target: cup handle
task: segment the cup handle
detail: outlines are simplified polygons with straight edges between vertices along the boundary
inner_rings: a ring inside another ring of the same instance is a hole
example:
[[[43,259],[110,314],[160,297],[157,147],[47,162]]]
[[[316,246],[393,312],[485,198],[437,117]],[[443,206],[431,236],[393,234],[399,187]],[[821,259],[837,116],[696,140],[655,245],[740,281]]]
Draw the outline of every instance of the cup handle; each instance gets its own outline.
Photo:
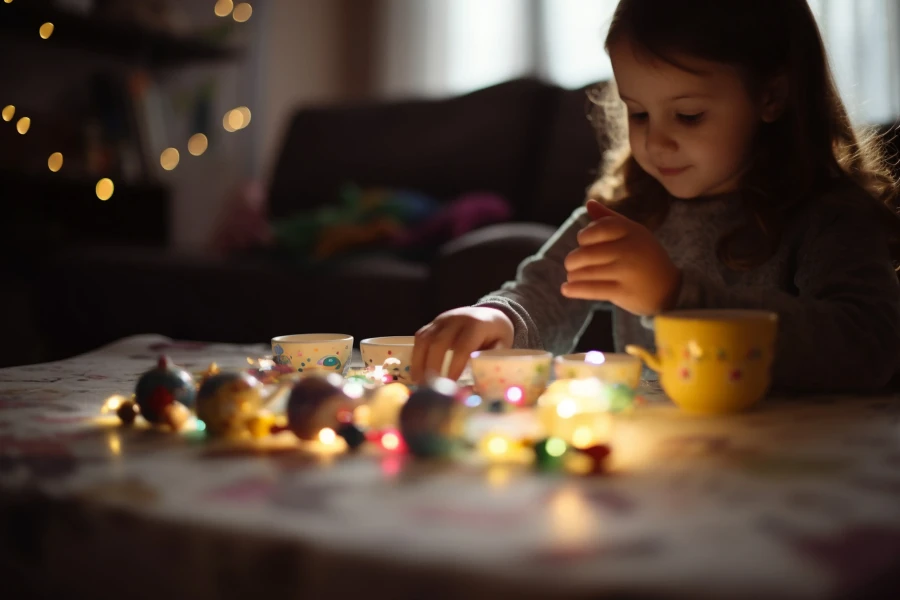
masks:
[[[625,349],[627,354],[640,358],[649,368],[658,373],[662,371],[662,365],[659,357],[642,347],[635,345],[627,345]]]

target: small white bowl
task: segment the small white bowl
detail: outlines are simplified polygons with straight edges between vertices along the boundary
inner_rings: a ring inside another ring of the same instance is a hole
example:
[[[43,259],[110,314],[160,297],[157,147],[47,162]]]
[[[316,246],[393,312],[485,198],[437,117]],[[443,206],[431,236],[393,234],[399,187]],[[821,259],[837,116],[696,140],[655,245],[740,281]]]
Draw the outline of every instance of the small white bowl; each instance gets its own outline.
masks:
[[[335,372],[341,374],[345,374],[349,368],[352,355],[353,337],[345,334],[299,334],[274,337],[271,341],[274,361],[280,365],[289,365],[299,372],[303,373],[314,372]]]
[[[382,366],[387,375],[393,376],[394,380],[406,383],[411,383],[410,368],[415,338],[414,336],[388,336],[364,339],[360,343],[360,350],[363,362],[366,368]]]
[[[533,406],[549,382],[552,353],[540,350],[520,349],[473,351],[470,362],[474,384],[474,391],[486,401],[505,400],[517,406]]]
[[[642,366],[641,360],[628,354],[616,353],[606,353],[595,351],[591,352],[563,355],[554,358],[554,374],[556,379],[581,379],[596,378],[608,384],[623,384],[634,390],[640,385]]]

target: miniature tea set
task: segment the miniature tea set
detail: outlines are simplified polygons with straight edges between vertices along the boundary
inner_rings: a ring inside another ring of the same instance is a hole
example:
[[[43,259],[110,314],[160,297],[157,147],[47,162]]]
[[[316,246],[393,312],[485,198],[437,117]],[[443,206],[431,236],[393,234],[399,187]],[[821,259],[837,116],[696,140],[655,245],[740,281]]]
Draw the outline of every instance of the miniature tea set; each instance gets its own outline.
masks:
[[[414,339],[411,335],[371,338],[360,341],[363,369],[350,369],[354,337],[340,334],[308,334],[273,337],[271,360],[259,362],[271,367],[241,371],[220,371],[215,364],[197,377],[161,356],[156,366],[139,377],[132,400],[121,402],[115,410],[123,425],[133,425],[139,417],[151,426],[180,432],[192,418],[209,437],[229,440],[258,439],[286,432],[322,451],[357,451],[368,445],[385,452],[405,452],[422,459],[463,457],[473,449],[492,461],[529,462],[544,470],[564,469],[585,474],[602,472],[610,450],[610,431],[617,415],[628,413],[640,400],[636,394],[643,363],[660,374],[660,382],[667,395],[687,413],[720,414],[743,410],[763,397],[768,388],[777,324],[774,314],[755,311],[685,311],[660,315],[655,324],[657,354],[638,347],[627,347],[627,354],[591,352],[553,357],[549,352],[524,349],[503,349],[475,352],[470,356],[471,386],[434,376],[426,385],[414,386],[409,375]],[[272,408],[285,399],[283,410]]]

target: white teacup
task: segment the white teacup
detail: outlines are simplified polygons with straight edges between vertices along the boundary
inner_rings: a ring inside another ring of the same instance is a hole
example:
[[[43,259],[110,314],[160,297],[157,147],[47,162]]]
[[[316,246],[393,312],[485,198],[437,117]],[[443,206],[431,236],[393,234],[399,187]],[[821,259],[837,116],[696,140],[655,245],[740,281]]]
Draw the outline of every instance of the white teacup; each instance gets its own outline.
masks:
[[[274,362],[280,365],[289,365],[299,372],[303,373],[316,372],[345,374],[349,368],[352,355],[353,337],[345,334],[323,334],[305,334],[287,335],[275,337],[271,339]]]
[[[608,384],[623,384],[634,390],[640,385],[642,366],[641,360],[628,354],[616,353],[606,353],[594,351],[592,352],[571,354],[558,356],[554,361],[554,374],[556,379],[581,379],[596,378]]]
[[[364,339],[360,343],[360,350],[363,362],[367,369],[380,366],[384,368],[385,374],[393,377],[394,381],[399,381],[405,383],[411,383],[410,368],[415,338],[414,336],[388,336]]]
[[[505,399],[513,404],[521,406],[533,406],[545,389],[549,380],[552,353],[540,350],[520,349],[497,349],[472,352],[470,362],[474,385],[474,391],[484,399],[490,401]]]

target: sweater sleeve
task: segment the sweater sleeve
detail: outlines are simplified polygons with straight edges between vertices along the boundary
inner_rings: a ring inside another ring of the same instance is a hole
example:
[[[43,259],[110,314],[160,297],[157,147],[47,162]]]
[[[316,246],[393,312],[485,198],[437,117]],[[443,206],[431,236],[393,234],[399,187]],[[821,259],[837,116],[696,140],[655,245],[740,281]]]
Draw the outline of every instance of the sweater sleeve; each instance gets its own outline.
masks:
[[[514,323],[515,329],[514,348],[540,348],[559,354],[570,352],[590,322],[593,312],[601,303],[589,301],[569,299],[562,295],[560,289],[567,277],[564,261],[569,252],[577,248],[577,233],[591,222],[585,208],[578,208],[536,254],[524,260],[519,266],[515,280],[505,283],[500,290],[491,293],[481,299],[476,305],[496,308],[506,313]],[[606,303],[602,303],[603,308],[610,308]]]
[[[690,268],[684,269],[677,309],[716,308],[770,309],[779,315],[779,330],[773,374],[773,386],[782,390],[804,392],[863,392],[881,390],[900,369],[900,286],[890,258],[886,234],[860,198],[822,202],[807,220],[799,237],[793,281],[797,294],[738,286],[725,286]]]

